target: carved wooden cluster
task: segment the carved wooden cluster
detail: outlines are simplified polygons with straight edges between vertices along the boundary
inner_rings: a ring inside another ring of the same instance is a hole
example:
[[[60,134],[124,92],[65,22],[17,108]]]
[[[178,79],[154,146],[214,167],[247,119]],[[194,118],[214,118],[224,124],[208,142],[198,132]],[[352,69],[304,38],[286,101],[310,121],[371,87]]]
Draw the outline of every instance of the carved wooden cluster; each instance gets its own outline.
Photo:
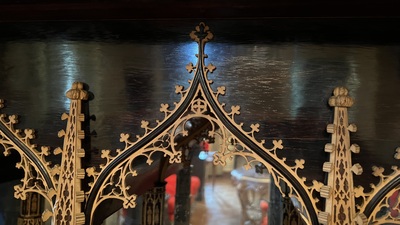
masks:
[[[326,184],[321,188],[320,193],[321,197],[325,198],[325,210],[318,213],[318,219],[321,224],[333,224],[337,225],[354,224],[358,225],[377,224],[400,224],[399,218],[395,218],[390,211],[391,207],[388,201],[395,191],[399,192],[399,186],[393,189],[384,196],[381,201],[368,217],[365,213],[367,205],[370,204],[374,197],[383,192],[385,187],[399,177],[399,170],[397,166],[392,167],[393,172],[389,175],[383,175],[384,168],[375,166],[373,168],[373,175],[380,178],[379,184],[371,184],[372,190],[370,193],[364,193],[364,187],[359,186],[355,188],[353,180],[353,175],[361,175],[363,171],[362,166],[357,163],[352,165],[352,158],[351,154],[356,154],[360,153],[360,146],[356,144],[350,144],[350,137],[349,132],[357,132],[357,127],[353,124],[348,124],[348,114],[347,109],[353,105],[353,99],[348,96],[348,90],[343,87],[338,87],[334,89],[333,96],[329,100],[329,105],[334,107],[334,123],[327,126],[327,132],[332,134],[331,143],[325,144],[325,152],[330,153],[330,161],[323,163],[323,171],[328,174],[328,179]],[[361,199],[361,205],[356,205],[356,199]],[[393,207],[399,207],[397,202]],[[381,211],[386,208],[386,212]],[[379,212],[381,216],[377,216]]]
[[[62,119],[67,121],[66,130],[59,131],[59,137],[64,137],[64,144],[62,148],[56,148],[53,154],[62,154],[61,165],[52,166],[45,158],[49,153],[50,147],[42,147],[39,152],[29,141],[35,136],[33,130],[27,128],[23,131],[13,128],[17,121],[17,116],[0,114],[0,143],[4,148],[4,154],[8,155],[11,149],[17,151],[21,156],[21,162],[16,165],[26,172],[21,185],[15,186],[15,198],[26,199],[26,192],[38,192],[50,203],[51,209],[42,214],[45,220],[53,215],[53,223],[69,225],[89,224],[97,207],[108,199],[117,199],[121,201],[124,208],[136,207],[136,194],[130,192],[129,184],[140,173],[135,168],[136,158],[145,157],[150,166],[154,161],[154,155],[159,152],[169,159],[169,163],[180,163],[182,159],[182,150],[176,141],[178,137],[188,137],[188,132],[184,125],[193,118],[202,118],[209,121],[208,135],[211,139],[217,136],[224,140],[214,158],[214,164],[224,165],[235,157],[242,157],[245,162],[243,166],[248,169],[261,162],[271,175],[274,182],[283,195],[298,202],[298,210],[305,224],[317,224],[316,219],[323,224],[379,224],[396,219],[392,214],[377,215],[382,206],[390,206],[390,198],[400,186],[386,193],[370,215],[364,215],[365,210],[375,196],[383,193],[385,185],[392,184],[400,175],[400,170],[394,166],[391,174],[385,176],[381,167],[374,167],[374,175],[381,178],[377,185],[373,185],[371,193],[364,193],[363,187],[354,187],[353,174],[358,175],[362,173],[362,167],[358,164],[352,164],[352,154],[361,152],[357,144],[350,145],[350,132],[355,132],[358,128],[353,124],[348,124],[347,109],[352,106],[353,100],[348,95],[348,90],[341,87],[334,89],[334,96],[329,99],[329,105],[335,108],[333,123],[327,126],[327,132],[332,134],[331,142],[325,146],[325,152],[329,153],[331,159],[323,164],[323,172],[327,173],[327,182],[313,180],[310,184],[306,184],[307,178],[299,175],[298,171],[305,168],[305,159],[298,159],[287,163],[285,158],[278,157],[277,152],[283,148],[282,140],[272,140],[272,147],[265,147],[265,141],[256,139],[254,134],[259,132],[259,124],[251,124],[248,129],[234,120],[240,113],[240,106],[234,104],[229,110],[225,110],[225,104],[220,102],[220,96],[225,95],[227,89],[223,86],[212,89],[212,82],[207,76],[217,68],[211,64],[204,66],[207,56],[204,52],[205,44],[212,39],[213,35],[204,23],[200,23],[190,34],[191,38],[199,44],[198,60],[196,64],[189,63],[186,67],[187,71],[194,74],[187,89],[179,85],[175,86],[175,92],[181,96],[180,102],[175,102],[172,110],[168,104],[161,104],[160,111],[165,117],[152,128],[146,120],[140,122],[145,134],[137,135],[133,141],[130,134],[121,133],[120,140],[126,146],[115,151],[103,150],[101,156],[105,162],[98,168],[94,167],[83,169],[80,160],[86,155],[82,145],[85,134],[81,127],[85,117],[81,111],[82,101],[87,100],[89,94],[84,89],[82,83],[74,83],[71,90],[67,92],[67,97],[71,100],[69,114],[63,114]],[[149,207],[158,207],[161,200],[160,193],[147,195]],[[84,193],[81,186],[85,175],[91,178],[88,192]],[[326,207],[318,208],[316,204],[324,198]],[[400,159],[400,150],[396,149],[395,158]],[[361,199],[362,204],[356,206],[355,198]],[[0,100],[0,110],[5,102]],[[393,224],[400,224],[398,218]],[[287,188],[283,191],[282,184]]]
[[[328,179],[327,184],[322,187],[320,193],[321,197],[326,198],[325,210],[318,214],[319,222],[323,224],[351,224],[351,222],[355,217],[355,203],[353,186],[353,179],[352,172],[357,175],[362,174],[362,167],[358,164],[352,165],[351,149],[355,153],[360,152],[356,145],[350,145],[350,139],[349,132],[356,132],[357,127],[353,124],[348,125],[348,117],[347,108],[352,106],[353,102],[353,99],[349,97],[347,89],[340,87],[334,89],[334,96],[329,99],[329,105],[335,108],[334,113],[334,123],[327,126],[327,132],[332,134],[331,142],[325,146],[325,151],[330,154],[330,160],[323,165],[323,171],[328,174]]]
[[[81,140],[85,138],[85,134],[81,128],[81,124],[85,118],[81,111],[81,101],[87,99],[87,93],[83,88],[83,83],[74,83],[71,90],[67,92],[67,97],[71,98],[70,110],[69,114],[63,114],[62,119],[67,121],[66,131],[61,130],[58,135],[60,137],[64,136],[64,143],[63,148],[58,147],[54,151],[54,155],[62,153],[62,157],[61,166],[57,165],[51,166],[50,162],[46,161],[45,157],[50,154],[50,148],[45,146],[41,147],[41,151],[36,150],[36,146],[29,143],[34,137],[34,131],[31,129],[25,129],[22,135],[20,130],[13,128],[17,121],[17,117],[13,114],[6,119],[6,115],[2,114],[0,116],[1,123],[0,138],[0,143],[5,149],[4,154],[7,156],[10,150],[16,150],[21,156],[21,162],[17,163],[16,167],[24,170],[25,175],[22,180],[22,184],[14,187],[15,192],[14,197],[22,200],[26,199],[27,194],[31,192],[37,192],[46,199],[51,208],[45,210],[41,218],[45,221],[52,216],[53,224],[68,224],[81,225],[85,223],[85,216],[83,212],[82,204],[85,199],[84,193],[81,189],[81,181],[85,176],[85,171],[81,167],[81,158],[85,156],[85,151],[81,147]]]

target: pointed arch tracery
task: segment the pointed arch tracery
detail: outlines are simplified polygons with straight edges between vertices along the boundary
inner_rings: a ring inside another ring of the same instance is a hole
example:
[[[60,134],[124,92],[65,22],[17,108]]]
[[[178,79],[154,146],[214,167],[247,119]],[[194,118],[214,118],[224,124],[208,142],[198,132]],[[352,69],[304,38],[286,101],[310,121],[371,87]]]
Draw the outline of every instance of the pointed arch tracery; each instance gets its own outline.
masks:
[[[200,118],[208,122],[207,135],[212,138],[217,136],[228,141],[221,144],[220,151],[214,155],[214,164],[225,165],[227,161],[236,156],[245,159],[244,167],[248,169],[261,162],[264,168],[268,170],[281,193],[294,201],[306,224],[399,224],[400,172],[398,166],[393,166],[390,174],[384,173],[384,167],[373,166],[373,175],[381,180],[376,184],[371,184],[371,192],[365,193],[363,187],[353,187],[353,173],[360,176],[363,167],[357,163],[352,165],[351,154],[360,152],[360,147],[355,144],[350,145],[350,132],[355,132],[358,128],[353,124],[348,124],[347,108],[351,107],[353,101],[348,95],[348,90],[341,87],[334,89],[334,96],[330,98],[329,105],[335,108],[334,123],[327,126],[327,132],[332,134],[332,141],[325,146],[325,152],[330,153],[330,161],[324,163],[322,170],[328,174],[328,181],[324,183],[314,180],[310,186],[306,184],[306,178],[298,175],[298,170],[304,168],[305,163],[304,159],[297,159],[292,163],[287,163],[285,158],[279,158],[276,152],[284,148],[281,140],[273,140],[272,145],[256,139],[254,134],[259,132],[259,124],[251,124],[249,128],[244,128],[242,123],[238,124],[235,119],[240,113],[240,106],[233,105],[228,111],[220,100],[227,90],[224,86],[212,88],[213,81],[207,76],[217,68],[213,64],[204,65],[207,56],[204,52],[205,44],[212,39],[213,35],[204,23],[200,23],[190,34],[191,38],[199,44],[198,59],[196,64],[189,63],[186,67],[187,71],[194,74],[187,89],[177,84],[174,91],[182,97],[172,108],[167,104],[161,104],[160,112],[164,114],[164,119],[157,121],[154,127],[150,126],[150,122],[143,120],[141,126],[145,133],[132,139],[129,134],[120,134],[120,141],[125,144],[124,149],[117,149],[115,155],[109,150],[103,150],[101,155],[105,160],[105,164],[100,166],[100,171],[96,168],[87,168],[86,173],[92,180],[89,191],[84,193],[80,186],[86,174],[79,161],[86,155],[81,142],[85,137],[85,133],[82,129],[82,122],[88,119],[81,109],[82,103],[88,100],[88,93],[83,84],[78,82],[74,83],[71,90],[66,93],[71,102],[69,114],[63,114],[62,119],[67,121],[66,131],[61,130],[58,135],[64,138],[64,147],[54,149],[53,155],[63,153],[61,165],[52,165],[46,158],[50,153],[50,147],[42,146],[39,151],[30,141],[35,137],[32,129],[21,130],[14,127],[18,122],[16,115],[0,114],[0,142],[2,153],[7,157],[12,149],[20,154],[22,160],[15,166],[25,171],[21,184],[14,187],[16,198],[24,199],[27,193],[32,192],[40,193],[49,203],[52,208],[43,214],[43,220],[53,215],[53,221],[67,225],[91,224],[93,214],[98,206],[108,199],[117,199],[123,202],[123,207],[127,208],[136,206],[136,195],[130,191],[130,182],[138,175],[136,159],[145,158],[148,165],[152,164],[156,154],[162,154],[169,163],[180,163],[183,157],[179,140],[189,135],[189,130],[184,126],[187,122]],[[316,204],[321,198],[325,198],[325,209],[318,208]],[[400,147],[394,157],[400,160]],[[4,107],[4,101],[0,98],[0,109]],[[345,207],[349,213],[342,212]]]
[[[150,127],[148,121],[142,120],[141,125],[145,133],[141,136],[136,136],[133,142],[129,134],[120,134],[120,141],[125,144],[124,149],[116,149],[117,155],[112,155],[110,150],[102,150],[102,156],[106,161],[98,173],[95,167],[87,169],[87,175],[93,178],[87,201],[86,213],[87,223],[90,224],[90,219],[99,205],[107,199],[118,199],[122,201],[125,208],[135,207],[136,195],[129,192],[129,186],[127,180],[137,175],[138,171],[134,167],[136,158],[145,156],[149,165],[153,163],[152,155],[158,152],[162,152],[164,156],[169,158],[169,163],[179,163],[182,159],[182,152],[177,148],[178,144],[176,140],[178,136],[187,136],[188,132],[183,125],[188,121],[195,118],[202,118],[209,121],[208,137],[220,136],[224,141],[230,137],[230,148],[227,143],[222,143],[221,150],[214,155],[214,164],[224,165],[236,155],[245,159],[244,167],[249,169],[257,162],[261,162],[272,176],[282,194],[295,199],[299,204],[299,210],[307,224],[317,224],[317,214],[320,210],[315,206],[318,201],[314,196],[323,184],[315,180],[311,186],[307,186],[305,182],[306,178],[298,176],[297,171],[304,168],[305,161],[301,159],[295,160],[294,165],[288,165],[284,159],[277,156],[277,151],[283,149],[282,140],[273,140],[271,148],[265,147],[265,140],[257,141],[254,134],[259,131],[259,124],[251,124],[249,132],[244,129],[242,123],[238,124],[234,117],[240,114],[240,106],[236,105],[232,106],[230,111],[225,110],[225,104],[220,103],[219,97],[225,94],[226,88],[221,86],[213,90],[211,86],[214,82],[207,77],[217,68],[212,64],[205,65],[205,60],[207,56],[204,52],[205,44],[212,39],[213,35],[204,23],[200,23],[190,34],[191,38],[198,43],[197,64],[190,63],[185,67],[189,73],[194,73],[193,79],[189,80],[189,87],[186,89],[178,84],[175,88],[175,93],[181,95],[180,102],[175,102],[172,110],[168,104],[161,104],[160,112],[164,113],[164,120],[157,121],[156,127]],[[282,190],[282,183],[286,186],[288,190]]]

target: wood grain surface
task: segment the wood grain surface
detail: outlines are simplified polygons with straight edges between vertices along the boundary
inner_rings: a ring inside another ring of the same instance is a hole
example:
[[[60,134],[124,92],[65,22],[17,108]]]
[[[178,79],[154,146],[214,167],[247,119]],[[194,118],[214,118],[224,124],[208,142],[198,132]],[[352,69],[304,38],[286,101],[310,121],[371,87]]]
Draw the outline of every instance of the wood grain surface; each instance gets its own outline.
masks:
[[[400,165],[393,157],[395,150],[400,144],[400,102],[398,93],[400,81],[400,38],[393,32],[398,20],[370,19],[359,20],[355,19],[303,19],[205,20],[215,35],[215,40],[206,45],[207,61],[218,67],[210,77],[214,82],[214,87],[225,85],[228,93],[219,99],[226,104],[227,111],[233,105],[241,105],[241,114],[237,119],[247,127],[254,123],[260,123],[261,129],[257,137],[270,143],[274,139],[282,139],[285,148],[278,154],[294,164],[294,159],[304,158],[306,162],[305,167],[300,173],[307,177],[308,181],[325,179],[322,166],[329,156],[324,152],[324,145],[331,140],[325,130],[327,124],[332,122],[333,112],[327,103],[335,86],[346,86],[356,102],[349,110],[349,120],[357,125],[358,131],[352,134],[351,142],[361,146],[361,153],[354,156],[353,162],[362,164],[364,174],[355,178],[355,184],[367,187],[370,182],[377,181],[371,174],[371,166],[383,166],[390,172],[390,165]],[[90,103],[90,112],[96,116],[96,121],[91,122],[91,129],[97,132],[92,137],[92,164],[98,165],[101,161],[99,150],[120,148],[119,133],[143,134],[139,121],[147,120],[153,123],[164,115],[159,112],[160,104],[177,102],[179,96],[174,93],[176,84],[188,86],[187,80],[193,76],[184,69],[189,62],[196,63],[197,45],[189,39],[189,32],[202,20],[138,20],[134,21],[116,21],[24,22],[0,23],[0,98],[6,99],[6,107],[0,112],[20,115],[20,128],[34,128],[37,132],[37,145],[62,146],[62,139],[57,138],[57,132],[66,125],[59,117],[68,109],[69,103],[65,93],[74,81],[80,81],[88,84],[95,97]],[[0,156],[0,172],[12,173],[9,161],[19,157],[7,158]],[[1,176],[0,180],[10,180],[8,176]]]

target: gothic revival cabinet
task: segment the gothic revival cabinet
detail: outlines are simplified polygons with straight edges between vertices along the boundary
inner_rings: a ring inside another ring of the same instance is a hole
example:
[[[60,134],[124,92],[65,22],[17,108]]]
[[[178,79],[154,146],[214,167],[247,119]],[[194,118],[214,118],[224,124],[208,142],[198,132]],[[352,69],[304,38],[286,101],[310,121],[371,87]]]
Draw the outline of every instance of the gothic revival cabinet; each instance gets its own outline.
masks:
[[[212,164],[224,166],[230,159],[239,158],[237,167],[269,174],[274,187],[270,193],[270,210],[281,210],[279,220],[284,224],[400,224],[399,212],[400,160],[398,114],[400,106],[396,96],[399,79],[399,44],[382,38],[357,36],[370,32],[362,22],[351,20],[352,25],[339,20],[338,24],[361,29],[350,33],[346,40],[340,39],[346,29],[329,30],[330,21],[315,29],[308,20],[213,20],[209,22],[144,20],[140,21],[6,23],[0,25],[8,34],[2,37],[0,45],[1,52],[0,89],[1,107],[0,126],[1,162],[12,160],[20,171],[7,179],[19,178],[21,182],[13,187],[14,197],[22,201],[19,224],[42,224],[41,220],[50,220],[55,224],[101,224],[105,218],[118,209],[142,208],[142,224],[150,225],[163,224],[165,215],[165,178],[174,171],[178,171],[175,224],[188,224],[190,215],[190,167],[194,146],[205,140],[222,139],[212,159]],[[311,31],[320,30],[319,36],[313,32],[305,34],[296,27],[308,25]],[[386,23],[386,30],[378,23],[369,25],[389,33],[392,23]],[[329,34],[337,30],[337,40]],[[2,165],[2,171],[13,169]]]

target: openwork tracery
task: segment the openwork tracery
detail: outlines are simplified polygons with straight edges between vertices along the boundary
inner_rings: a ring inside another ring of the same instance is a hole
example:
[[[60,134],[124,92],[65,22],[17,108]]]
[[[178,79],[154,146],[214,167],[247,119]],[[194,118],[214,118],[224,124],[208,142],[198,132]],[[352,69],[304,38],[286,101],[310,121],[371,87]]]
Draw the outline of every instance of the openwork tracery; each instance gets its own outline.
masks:
[[[16,167],[24,170],[24,176],[21,184],[14,187],[15,192],[14,197],[18,199],[25,200],[28,192],[36,192],[45,198],[51,207],[43,213],[42,217],[44,222],[52,216],[53,224],[72,224],[77,225],[84,224],[85,220],[82,204],[84,200],[84,193],[81,189],[81,180],[85,177],[85,173],[81,166],[81,159],[85,154],[85,150],[81,148],[81,140],[85,138],[81,125],[85,118],[81,111],[81,101],[88,99],[88,94],[84,89],[82,83],[74,83],[71,90],[67,92],[67,96],[71,101],[69,114],[64,113],[61,118],[68,121],[66,131],[62,130],[58,133],[59,137],[64,137],[64,144],[63,148],[57,148],[53,151],[55,155],[62,153],[62,157],[61,166],[57,164],[53,166],[45,159],[50,153],[50,148],[46,146],[41,147],[41,151],[37,150],[35,145],[29,143],[34,137],[34,131],[31,129],[25,129],[23,133],[14,127],[17,122],[17,115],[12,115],[7,117],[4,113],[0,115],[0,143],[5,149],[4,153],[7,157],[11,150],[17,151],[21,157],[21,162],[17,163]]]
[[[287,163],[285,158],[278,157],[277,151],[283,149],[282,139],[269,142],[255,139],[255,133],[259,132],[259,124],[250,124],[248,129],[241,123],[236,122],[236,116],[240,114],[240,106],[234,104],[228,111],[219,98],[227,93],[224,86],[212,88],[213,81],[207,76],[217,68],[211,64],[206,65],[205,44],[213,38],[208,26],[201,22],[189,35],[199,46],[197,64],[189,63],[186,67],[187,71],[194,74],[187,89],[177,84],[174,92],[182,97],[173,107],[167,104],[161,104],[160,112],[164,114],[164,119],[157,121],[155,126],[151,127],[149,121],[144,120],[140,123],[145,132],[132,138],[129,134],[122,133],[119,140],[126,146],[115,151],[103,150],[101,156],[105,162],[98,168],[86,168],[86,174],[80,160],[85,154],[82,144],[85,135],[82,129],[82,122],[86,119],[81,110],[82,102],[88,100],[88,94],[82,83],[75,83],[67,95],[71,102],[69,114],[63,114],[62,119],[67,119],[66,131],[60,131],[59,136],[64,136],[64,147],[54,149],[54,154],[62,154],[61,165],[52,165],[45,159],[50,153],[50,147],[43,147],[39,150],[29,142],[35,137],[32,129],[19,130],[14,127],[17,122],[17,116],[0,114],[0,142],[7,156],[13,149],[21,155],[21,162],[15,166],[24,170],[25,174],[21,185],[15,186],[15,198],[25,199],[28,192],[36,192],[42,195],[49,203],[52,208],[44,213],[43,218],[53,217],[57,224],[91,224],[94,213],[99,205],[110,199],[120,200],[124,208],[136,207],[136,194],[130,190],[130,185],[140,171],[137,167],[137,160],[144,158],[146,163],[150,165],[154,163],[155,155],[160,154],[167,158],[170,164],[183,162],[183,147],[179,141],[190,135],[188,124],[195,120],[200,119],[206,124],[207,136],[211,139],[218,137],[224,140],[214,158],[214,164],[224,165],[235,157],[242,157],[245,162],[243,166],[249,170],[259,163],[269,172],[281,193],[296,202],[297,209],[306,224],[382,224],[387,223],[400,224],[398,216],[399,209],[398,202],[394,203],[391,197],[399,193],[400,170],[394,166],[392,174],[386,175],[381,167],[374,167],[374,175],[380,178],[380,182],[372,187],[371,193],[364,193],[363,187],[353,187],[353,173],[357,175],[363,173],[360,164],[352,164],[351,153],[359,153],[359,145],[350,145],[350,132],[356,132],[356,126],[348,123],[347,109],[354,103],[345,88],[337,88],[329,102],[335,109],[335,118],[332,124],[328,125],[327,131],[332,134],[332,141],[324,148],[330,155],[330,160],[323,165],[323,171],[328,173],[328,179],[326,183],[316,180],[306,183],[306,177],[299,176],[298,171],[305,167],[305,159],[298,159]],[[82,192],[81,181],[87,174],[92,180],[86,193]],[[316,203],[325,199],[325,208],[319,208]],[[360,200],[361,204],[356,206],[356,199]],[[400,158],[398,149],[395,158]],[[391,208],[383,212],[381,208]],[[4,102],[0,101],[0,109]]]
[[[179,136],[187,136],[188,132],[184,125],[194,118],[202,118],[207,120],[210,125],[208,129],[208,137],[213,138],[218,135],[223,140],[229,139],[229,143],[223,142],[219,152],[214,155],[214,163],[224,166],[228,160],[232,160],[235,156],[244,158],[246,163],[242,166],[249,169],[258,162],[264,162],[265,166],[272,176],[282,193],[296,199],[301,204],[300,211],[308,224],[313,224],[313,217],[309,213],[319,212],[315,204],[319,200],[312,196],[323,184],[314,180],[312,187],[305,185],[306,178],[298,176],[297,171],[303,168],[305,161],[301,159],[296,160],[293,166],[286,164],[286,160],[277,156],[277,151],[283,148],[282,140],[273,140],[271,148],[266,148],[264,140],[259,141],[255,139],[254,133],[259,131],[259,124],[251,124],[249,132],[244,130],[243,125],[235,123],[235,116],[240,115],[240,106],[235,105],[228,111],[224,110],[225,105],[220,103],[219,97],[225,94],[226,88],[221,86],[213,90],[211,86],[213,81],[208,78],[208,74],[213,72],[217,68],[211,64],[205,65],[205,60],[207,56],[204,52],[205,44],[212,39],[213,35],[205,24],[201,23],[195,30],[190,33],[190,37],[197,42],[199,47],[198,60],[196,64],[189,63],[186,68],[189,73],[194,73],[193,79],[189,81],[190,86],[186,89],[182,86],[176,86],[175,92],[181,95],[181,100],[175,104],[175,108],[170,110],[169,104],[161,104],[160,112],[164,113],[165,117],[162,121],[157,121],[155,128],[149,127],[149,121],[142,121],[141,126],[145,131],[143,136],[136,136],[136,140],[132,141],[129,134],[121,134],[120,141],[125,143],[125,149],[117,149],[117,156],[110,156],[110,150],[103,150],[102,157],[106,159],[106,163],[102,165],[99,172],[94,168],[87,169],[88,175],[94,177],[89,194],[88,203],[93,204],[88,212],[92,216],[97,206],[106,200],[111,198],[120,199],[125,207],[135,207],[136,194],[129,192],[128,180],[137,175],[138,171],[134,169],[134,160],[140,156],[146,157],[148,165],[153,162],[152,155],[156,152],[161,152],[168,158],[170,163],[179,163],[182,159],[182,150],[175,148],[179,145],[176,141]],[[289,191],[282,189],[282,184],[286,184]]]

